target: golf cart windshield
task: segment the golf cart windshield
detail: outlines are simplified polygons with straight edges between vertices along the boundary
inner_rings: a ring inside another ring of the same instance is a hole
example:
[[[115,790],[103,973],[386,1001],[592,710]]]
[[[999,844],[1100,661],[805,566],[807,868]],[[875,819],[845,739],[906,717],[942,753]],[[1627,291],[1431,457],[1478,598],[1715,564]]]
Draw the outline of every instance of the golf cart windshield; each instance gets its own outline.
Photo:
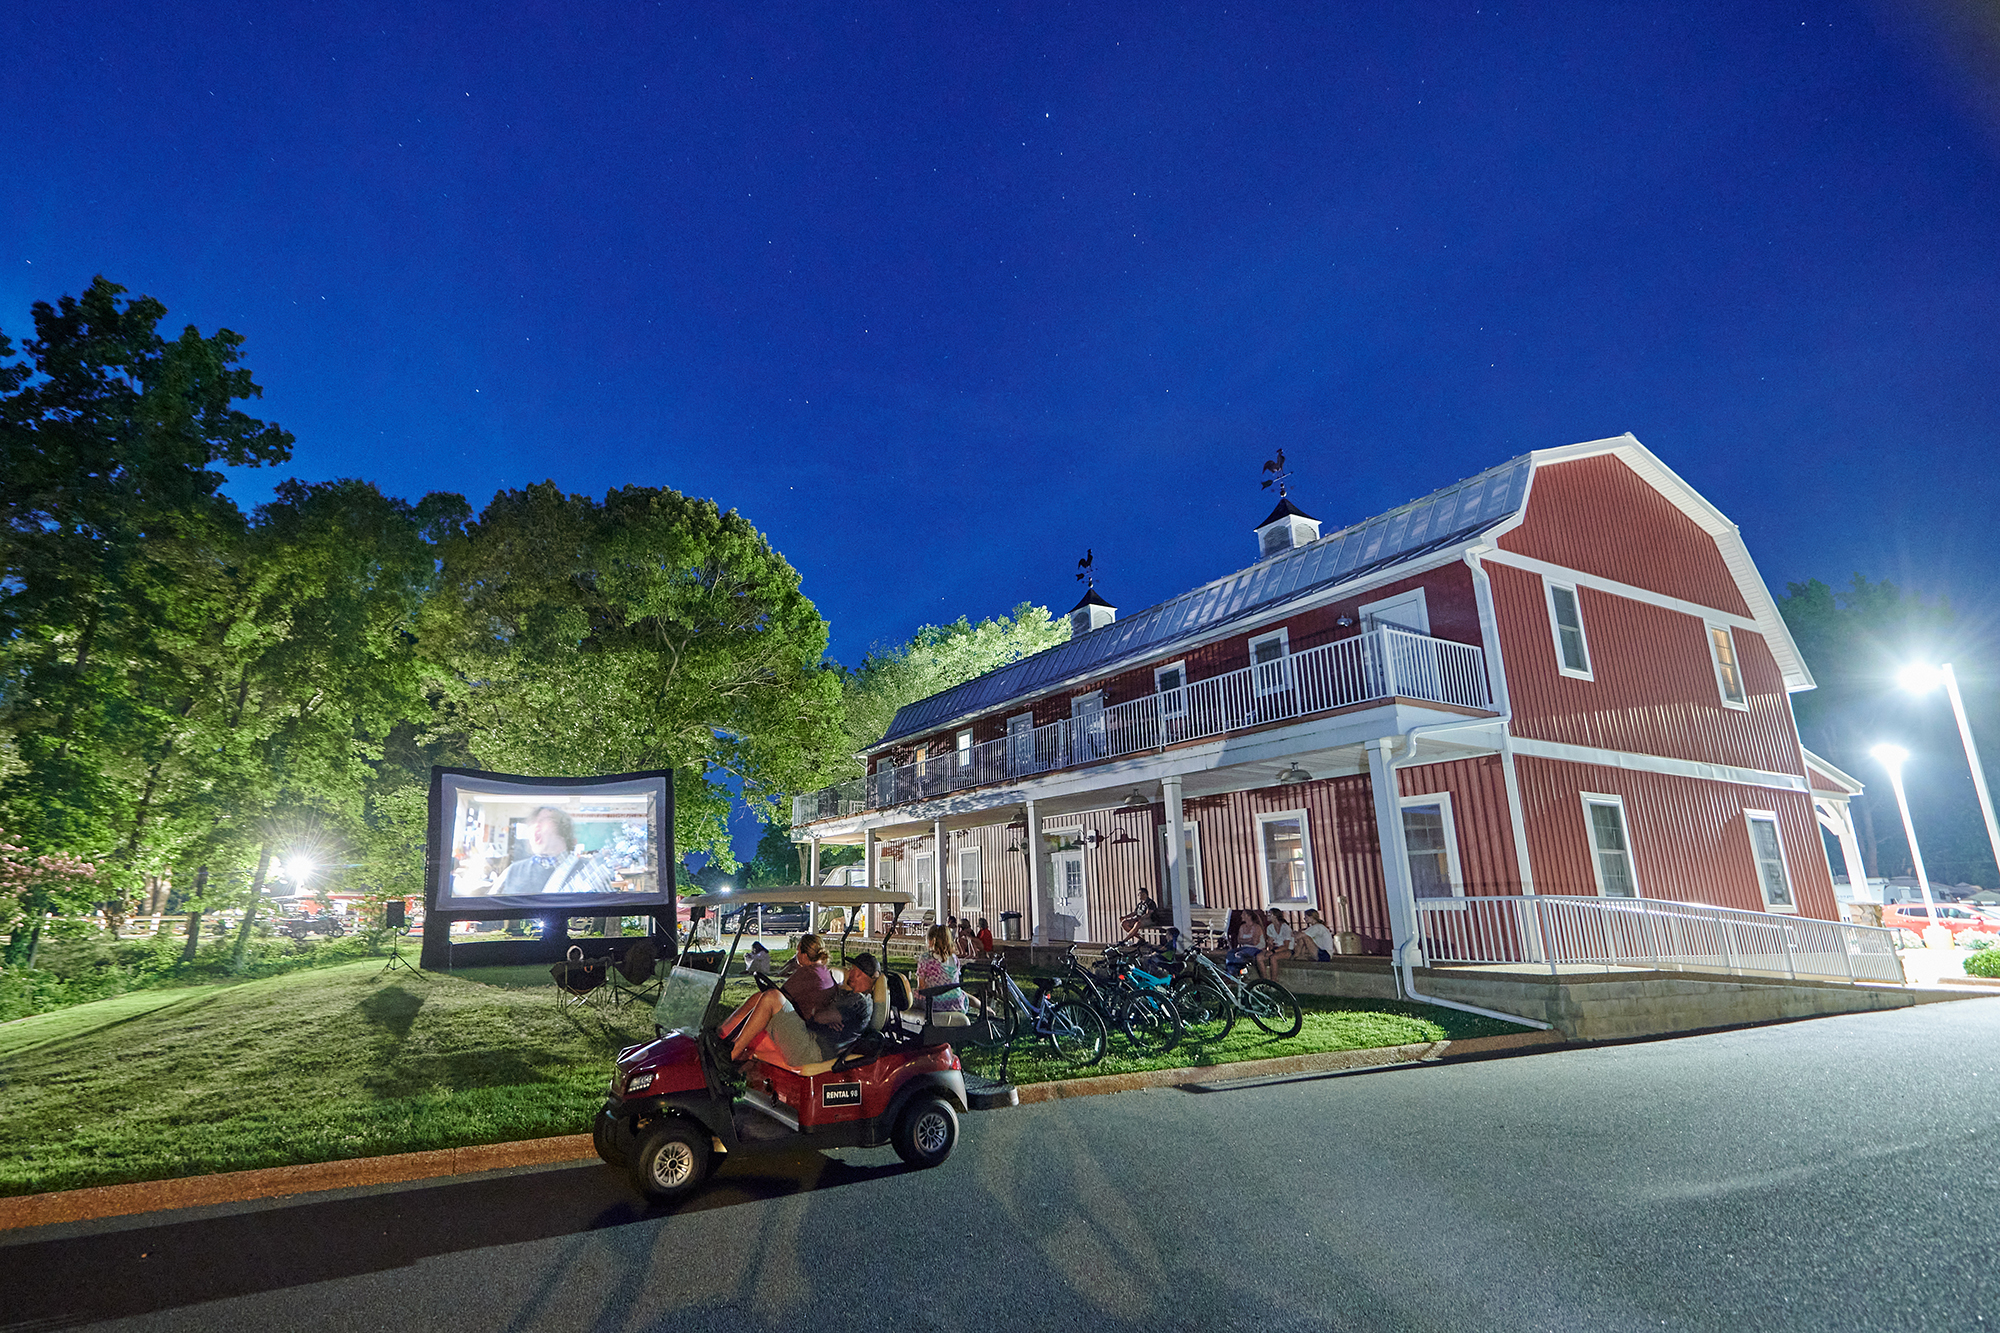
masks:
[[[654,1012],[654,1023],[662,1033],[682,1032],[693,1035],[699,1032],[721,979],[715,972],[675,966],[665,979]]]

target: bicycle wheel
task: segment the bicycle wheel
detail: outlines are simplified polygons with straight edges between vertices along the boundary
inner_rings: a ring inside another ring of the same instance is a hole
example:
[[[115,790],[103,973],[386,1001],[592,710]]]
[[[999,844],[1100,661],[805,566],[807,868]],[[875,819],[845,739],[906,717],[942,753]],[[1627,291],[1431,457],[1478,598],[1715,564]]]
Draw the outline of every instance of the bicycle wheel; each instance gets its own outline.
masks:
[[[1244,989],[1243,1008],[1260,1029],[1277,1037],[1286,1038],[1297,1035],[1302,1029],[1303,1017],[1301,1005],[1290,991],[1274,981],[1259,980],[1251,983]]]
[[[1182,1033],[1182,1018],[1176,1006],[1165,996],[1145,993],[1128,996],[1121,1004],[1118,1011],[1118,1029],[1138,1054],[1149,1057],[1163,1055],[1170,1051],[1179,1043]]]
[[[1174,987],[1170,997],[1182,1015],[1184,1035],[1200,1044],[1218,1043],[1226,1039],[1233,1027],[1236,1017],[1236,1005],[1210,977],[1183,977]]]
[[[1107,1049],[1108,1036],[1104,1021],[1093,1008],[1051,1001],[1046,1012],[1047,1038],[1059,1059],[1087,1068],[1101,1061]]]

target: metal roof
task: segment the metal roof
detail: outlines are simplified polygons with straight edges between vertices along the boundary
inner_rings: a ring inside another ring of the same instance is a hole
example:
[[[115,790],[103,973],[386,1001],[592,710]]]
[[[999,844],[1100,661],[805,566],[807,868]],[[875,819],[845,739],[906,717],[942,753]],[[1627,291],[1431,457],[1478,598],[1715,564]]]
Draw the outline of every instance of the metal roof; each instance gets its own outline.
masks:
[[[1392,510],[1270,558],[1170,600],[901,708],[872,751],[1044,692],[1062,682],[1085,674],[1100,674],[1129,661],[1162,654],[1172,644],[1252,616],[1270,606],[1392,566],[1463,540],[1518,513],[1525,498],[1532,457],[1524,455]]]

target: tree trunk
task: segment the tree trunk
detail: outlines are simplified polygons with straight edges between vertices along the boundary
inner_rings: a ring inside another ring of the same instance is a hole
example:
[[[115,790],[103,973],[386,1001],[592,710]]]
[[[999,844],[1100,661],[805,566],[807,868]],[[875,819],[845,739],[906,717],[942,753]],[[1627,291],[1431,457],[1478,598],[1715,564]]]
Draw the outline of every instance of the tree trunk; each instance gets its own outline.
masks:
[[[204,863],[197,871],[188,913],[187,938],[181,961],[188,964],[194,961],[199,942],[202,912],[200,906],[201,896],[205,890],[208,876],[208,866]]]
[[[271,859],[271,847],[268,839],[260,849],[260,857],[252,880],[248,905],[238,931],[230,968],[233,974],[243,969],[246,950],[256,916]]]

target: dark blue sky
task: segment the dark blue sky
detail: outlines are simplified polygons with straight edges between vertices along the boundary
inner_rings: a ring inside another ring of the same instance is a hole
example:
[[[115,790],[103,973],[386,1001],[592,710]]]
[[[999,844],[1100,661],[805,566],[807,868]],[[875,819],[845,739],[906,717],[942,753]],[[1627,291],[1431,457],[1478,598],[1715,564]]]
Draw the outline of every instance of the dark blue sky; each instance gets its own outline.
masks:
[[[1986,615],[2000,488],[2000,130],[1932,19],[1891,5],[1587,4],[943,9],[918,6],[456,6],[411,23],[408,6],[105,3],[19,11],[0,52],[0,329],[26,332],[26,306],[106,276],[165,301],[173,321],[242,331],[268,416],[297,433],[296,475],[363,475],[402,495],[457,489],[479,506],[499,487],[548,478],[581,492],[632,482],[669,485],[743,510],[799,568],[846,661],[929,620],[1075,600],[1074,560],[1094,547],[1105,595],[1134,610],[1249,562],[1258,464],[1280,446],[1299,470],[1295,498],[1334,528],[1527,450],[1631,430],[1739,522],[1769,581],[1889,576]],[[252,504],[275,478],[248,476],[235,492]]]

